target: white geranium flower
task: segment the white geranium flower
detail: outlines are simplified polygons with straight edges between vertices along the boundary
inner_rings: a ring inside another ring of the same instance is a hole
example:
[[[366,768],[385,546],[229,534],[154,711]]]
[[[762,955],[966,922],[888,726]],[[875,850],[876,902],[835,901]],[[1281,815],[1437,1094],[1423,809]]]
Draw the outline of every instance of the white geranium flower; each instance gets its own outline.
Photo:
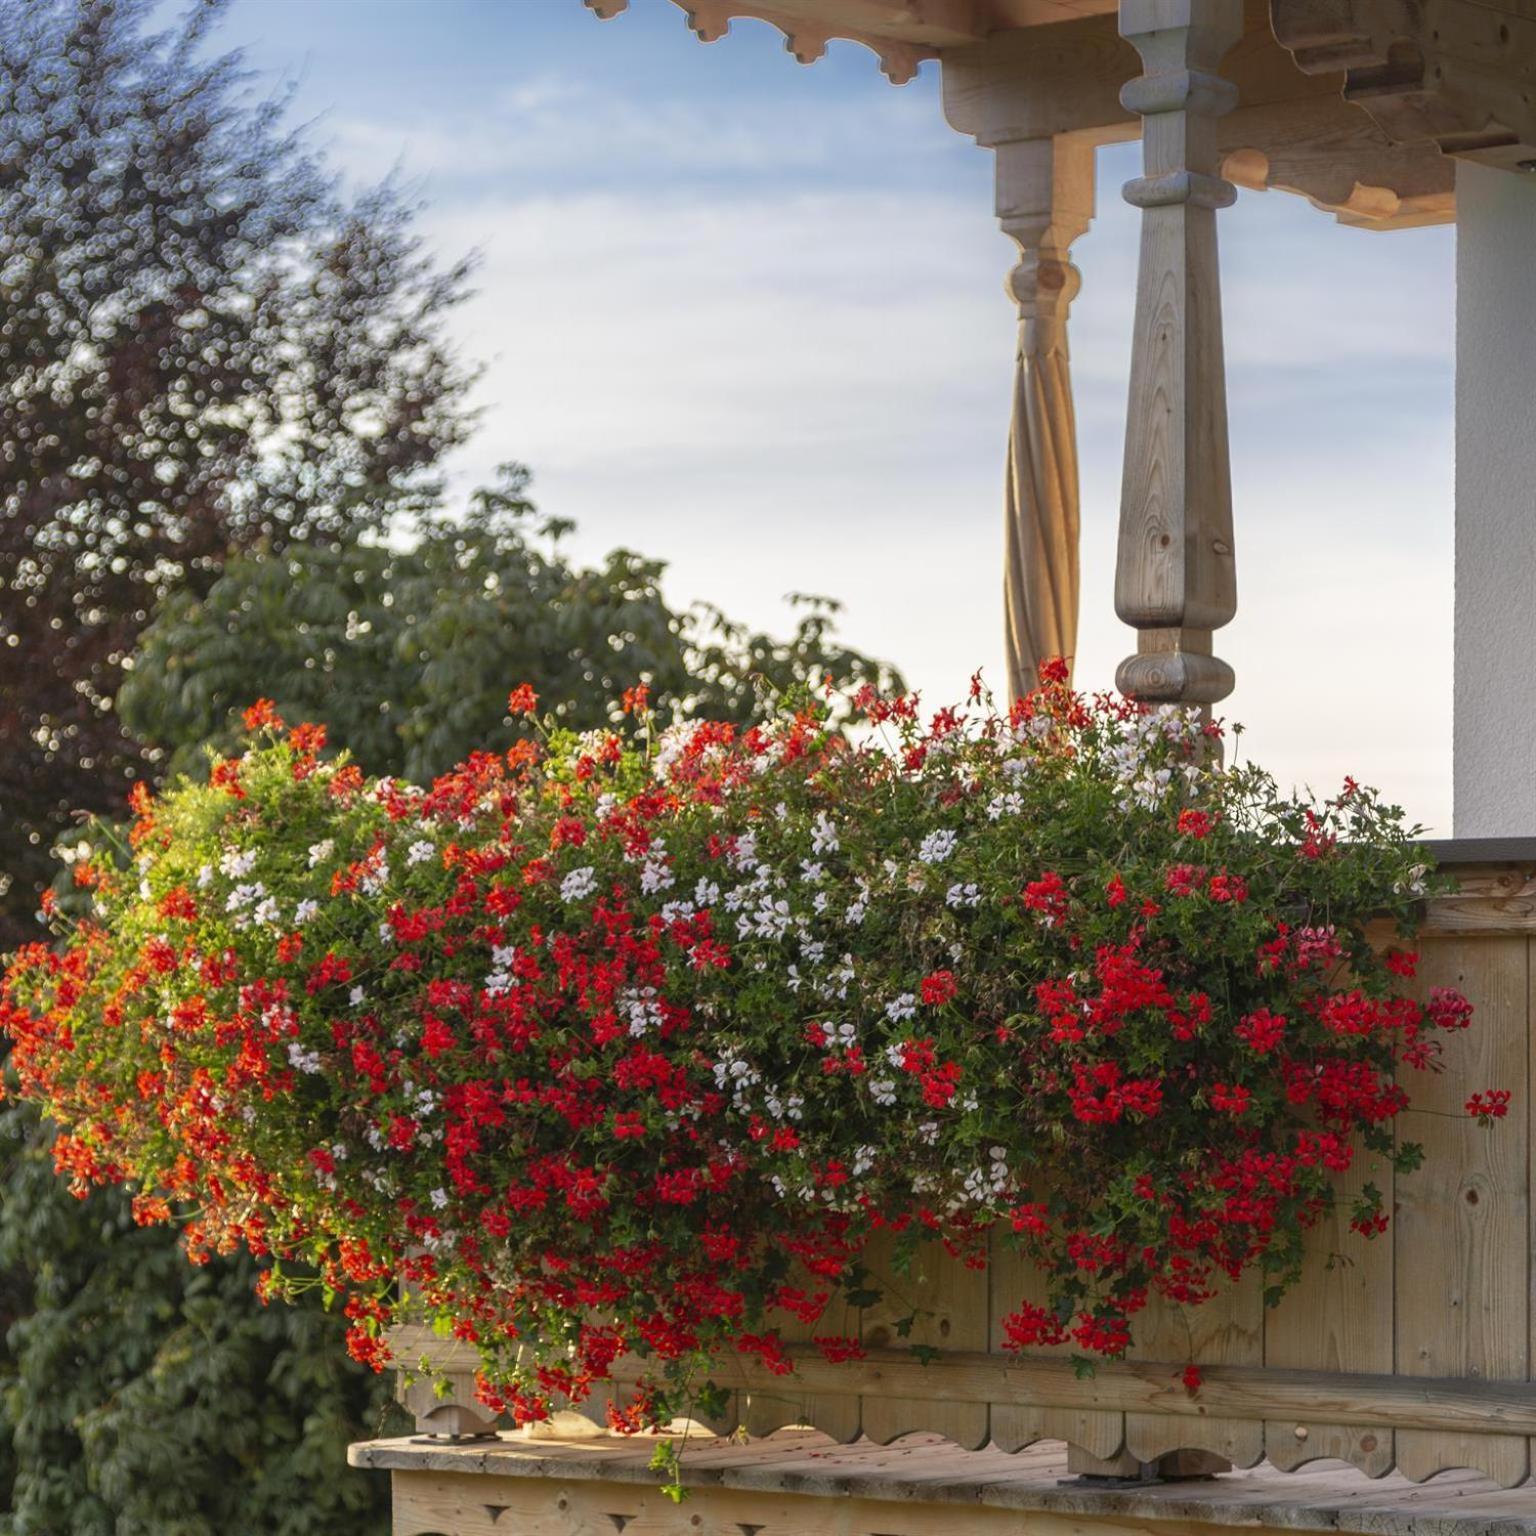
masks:
[[[922,863],[932,865],[943,863],[951,857],[958,843],[958,836],[952,829],[937,829],[926,836],[919,847],[918,858]]]
[[[812,825],[812,852],[817,855],[838,851],[840,844],[836,828],[827,812],[819,811]]]

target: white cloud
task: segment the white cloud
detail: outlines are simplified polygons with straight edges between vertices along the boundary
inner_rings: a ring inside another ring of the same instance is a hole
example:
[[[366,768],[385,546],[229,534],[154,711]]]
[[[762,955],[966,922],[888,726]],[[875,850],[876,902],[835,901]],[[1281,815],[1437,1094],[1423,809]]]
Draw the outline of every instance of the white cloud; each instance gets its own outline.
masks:
[[[1012,251],[992,223],[985,154],[961,180],[933,173],[954,143],[931,100],[833,98],[787,117],[761,98],[740,106],[600,93],[551,73],[508,90],[468,141],[457,122],[343,130],[353,168],[408,145],[407,169],[459,178],[428,224],[443,250],[485,249],[482,295],[460,317],[469,350],[492,355],[484,429],[458,467],[467,482],[508,456],[531,463],[545,509],[578,519],[587,556],[622,542],[671,560],[674,598],[709,598],[756,624],[784,624],[781,595],[798,588],[844,597],[848,638],[899,661],[934,700],[957,696],[978,663],[1001,682],[999,492],[1012,354],[1012,319],[1001,285]],[[1332,789],[1346,771],[1379,784],[1443,831],[1449,822],[1451,260],[1447,231],[1375,236],[1339,228],[1296,198],[1247,194],[1222,223],[1241,614],[1217,639],[1240,679],[1229,713],[1250,725],[1245,748],[1286,779]],[[1077,253],[1085,276],[1072,336],[1084,465],[1083,622],[1078,675],[1088,686],[1107,686],[1133,639],[1111,612],[1112,568],[1136,252],[1135,218],[1117,194],[1136,162],[1130,146],[1102,155],[1099,220]],[[933,157],[904,184],[890,165]]]
[[[834,173],[839,181],[896,164],[910,169],[913,158],[935,159],[953,150],[954,138],[937,114],[916,113],[898,93],[826,99],[788,124],[783,103],[761,95],[727,101],[687,95],[622,94],[565,70],[545,70],[466,104],[463,113],[446,117],[437,103],[406,106],[384,118],[344,118],[326,135],[339,165],[366,178],[378,176],[397,158],[405,158],[414,173],[454,185],[494,176],[541,187],[561,182],[589,186],[642,178],[717,176],[783,178],[820,172]]]

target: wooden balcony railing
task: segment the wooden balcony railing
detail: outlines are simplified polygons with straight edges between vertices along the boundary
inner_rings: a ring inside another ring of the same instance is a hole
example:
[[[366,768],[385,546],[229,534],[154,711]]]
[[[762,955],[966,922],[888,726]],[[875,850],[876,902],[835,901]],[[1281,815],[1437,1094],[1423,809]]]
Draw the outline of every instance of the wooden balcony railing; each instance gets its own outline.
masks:
[[[883,1443],[914,1430],[941,1434],[961,1446],[1016,1450],[1042,1439],[1067,1441],[1074,1470],[1091,1473],[1212,1470],[1267,1461],[1286,1471],[1320,1458],[1342,1458],[1375,1477],[1395,1468],[1414,1480],[1451,1468],[1475,1469],[1507,1488],[1527,1478],[1536,1431],[1530,1340],[1536,1321],[1532,1263],[1532,945],[1536,938],[1536,839],[1509,843],[1441,844],[1435,850],[1460,890],[1428,905],[1415,989],[1457,986],[1477,1010],[1472,1029],[1446,1037],[1443,1072],[1412,1075],[1412,1108],[1399,1119],[1399,1135],[1426,1148],[1423,1168],[1401,1178],[1364,1160],[1350,1178],[1389,1190],[1393,1219],[1388,1234],[1368,1243],[1348,1231],[1348,1200],[1334,1221],[1310,1233],[1306,1277],[1273,1309],[1264,1309],[1257,1277],[1202,1307],[1141,1319],[1135,1357],[1079,1380],[1064,1352],[1003,1352],[998,1320],[1039,1286],[1033,1272],[1004,1250],[985,1272],[932,1254],[890,1287],[898,1301],[816,1326],[861,1334],[870,1352],[865,1362],[829,1365],[811,1350],[790,1379],[732,1360],[719,1376],[735,1389],[728,1420],[709,1427],[759,1433],[806,1422],[845,1442],[863,1435]],[[424,1433],[462,1434],[492,1427],[472,1399],[473,1352],[418,1329],[401,1329],[395,1347],[404,1365],[427,1355],[450,1380],[446,1399],[421,1381],[402,1392]],[[1482,1129],[1463,1112],[1468,1096],[1493,1086],[1513,1091],[1510,1115],[1493,1129]],[[1191,1396],[1177,1377],[1190,1358],[1202,1363],[1205,1384]],[[894,1321],[916,1311],[912,1335],[898,1341]],[[914,1358],[912,1344],[939,1351],[926,1365]]]

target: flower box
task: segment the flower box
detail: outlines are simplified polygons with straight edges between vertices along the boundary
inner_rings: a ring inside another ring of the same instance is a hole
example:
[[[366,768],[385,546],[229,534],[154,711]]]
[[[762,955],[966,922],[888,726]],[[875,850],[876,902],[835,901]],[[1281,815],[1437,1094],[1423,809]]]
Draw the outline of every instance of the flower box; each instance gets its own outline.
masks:
[[[807,698],[750,730],[697,722],[660,733],[636,696],[637,726],[480,755],[423,791],[324,757],[323,732],[252,710],[257,747],[159,800],[140,796],[130,864],[87,866],[95,908],[59,951],[36,945],[11,968],[4,1018],[21,1084],[61,1122],[55,1157],[77,1183],[130,1180],[142,1221],[182,1220],[192,1257],[242,1243],[269,1259],[268,1296],[319,1284],[345,1304],[358,1359],[443,1367],[449,1394],[406,1383],[418,1415],[453,1434],[477,1427],[463,1389],[474,1345],[478,1400],[536,1422],[567,1402],[632,1430],[687,1416],[754,1432],[808,1419],[839,1439],[932,1430],[964,1447],[1067,1440],[1079,1470],[1205,1469],[1342,1456],[1371,1471],[1474,1465],[1501,1482],[1524,1477],[1529,1414],[1500,1381],[1525,1379],[1525,1218],[1526,939],[1502,932],[1522,900],[1489,900],[1485,871],[1422,918],[1430,866],[1396,811],[1351,781],[1330,801],[1297,800],[1252,765],[1224,766],[1203,715],[1072,694],[1060,669],[1003,715],[982,694],[923,723],[914,699],[862,699],[864,741]],[[402,1282],[456,1349],[384,1330],[403,1316]],[[1420,928],[1423,955],[1391,942]]]
[[[1311,1260],[1296,1287],[1267,1313],[1251,1277],[1222,1299],[1186,1313],[1167,1308],[1123,1362],[1098,1362],[1091,1377],[1078,1377],[1062,1350],[1021,1355],[1003,1350],[999,1321],[1033,1277],[1005,1252],[983,1273],[941,1255],[895,1286],[923,1310],[910,1341],[894,1337],[890,1305],[858,1319],[870,1359],[831,1367],[810,1351],[787,1382],[739,1360],[722,1362],[721,1380],[739,1382],[727,1410],[708,1426],[763,1434],[788,1424],[809,1424],[844,1442],[865,1436],[883,1443],[912,1432],[937,1433],[964,1447],[1021,1448],[1039,1440],[1064,1440],[1078,1472],[1125,1473],[1178,1452],[1201,1451],[1241,1468],[1265,1459],[1283,1471],[1337,1457],[1376,1477],[1395,1470],[1417,1481],[1451,1468],[1474,1468],[1505,1487],[1528,1476],[1536,1419],[1528,1341],[1532,1325],[1531,1144],[1525,1109],[1531,1054],[1530,948],[1536,935],[1536,840],[1436,846],[1458,889],[1427,903],[1415,990],[1454,985],[1472,1001],[1479,1024],[1448,1041],[1440,1075],[1416,1079],[1399,1131],[1426,1146],[1425,1163],[1389,1191],[1393,1220],[1385,1236],[1365,1245],[1347,1231],[1347,1208],[1308,1236]],[[394,1336],[402,1367],[429,1360],[448,1390],[438,1396],[423,1377],[400,1391],[423,1433],[449,1436],[489,1429],[497,1422],[475,1401],[473,1351],[409,1326]],[[1489,1137],[1461,1113],[1465,1099],[1491,1081],[1514,1086],[1516,1111]],[[1194,1395],[1179,1380],[1184,1360],[1200,1360],[1203,1381]],[[929,1344],[937,1352],[923,1365],[902,1344]],[[583,1410],[602,1423],[605,1398]]]

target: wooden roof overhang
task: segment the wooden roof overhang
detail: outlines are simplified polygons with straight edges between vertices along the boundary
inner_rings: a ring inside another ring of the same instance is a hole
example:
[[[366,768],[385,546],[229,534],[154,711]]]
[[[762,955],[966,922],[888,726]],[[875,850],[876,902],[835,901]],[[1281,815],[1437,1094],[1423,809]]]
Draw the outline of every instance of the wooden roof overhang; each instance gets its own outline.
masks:
[[[778,26],[795,58],[812,61],[837,37],[867,45],[894,83],[910,79],[924,59],[939,60],[948,122],[997,154],[997,215],[1020,252],[1007,286],[1018,307],[1019,345],[1006,481],[1005,598],[1010,689],[1022,692],[1047,656],[1074,654],[1078,611],[1078,480],[1066,333],[1067,314],[1080,282],[1069,251],[1093,218],[1095,146],[1141,136],[1147,172],[1124,189],[1143,217],[1115,596],[1117,614],[1139,632],[1137,651],[1116,674],[1121,690],[1144,700],[1212,705],[1232,690],[1232,669],[1212,654],[1212,633],[1234,617],[1236,598],[1215,212],[1235,199],[1235,186],[1296,192],[1348,225],[1385,231],[1453,220],[1456,161],[1470,160],[1511,172],[1536,172],[1536,0],[674,0],[700,38],[714,41],[740,16]],[[629,0],[584,0],[600,17],[616,16]]]
[[[1238,86],[1240,107],[1223,132],[1228,174],[1240,184],[1298,191],[1352,223],[1386,229],[1448,220],[1454,216],[1454,156],[1514,169],[1536,160],[1536,8],[1519,0],[1226,0],[1244,8],[1244,38],[1223,71]],[[1033,129],[1050,119],[1058,132],[1089,131],[1109,139],[1137,136],[1138,118],[1119,103],[1119,90],[1141,70],[1134,49],[1117,35],[1115,0],[675,0],[700,40],[718,41],[736,18],[761,20],[783,32],[788,52],[805,64],[821,57],[832,39],[852,40],[872,50],[892,83],[906,83],[925,59],[941,61],[947,109],[956,127],[972,133],[970,106],[979,80],[1005,73],[1029,91],[1016,93]],[[584,0],[599,17],[612,18],[627,9],[629,0]]]

